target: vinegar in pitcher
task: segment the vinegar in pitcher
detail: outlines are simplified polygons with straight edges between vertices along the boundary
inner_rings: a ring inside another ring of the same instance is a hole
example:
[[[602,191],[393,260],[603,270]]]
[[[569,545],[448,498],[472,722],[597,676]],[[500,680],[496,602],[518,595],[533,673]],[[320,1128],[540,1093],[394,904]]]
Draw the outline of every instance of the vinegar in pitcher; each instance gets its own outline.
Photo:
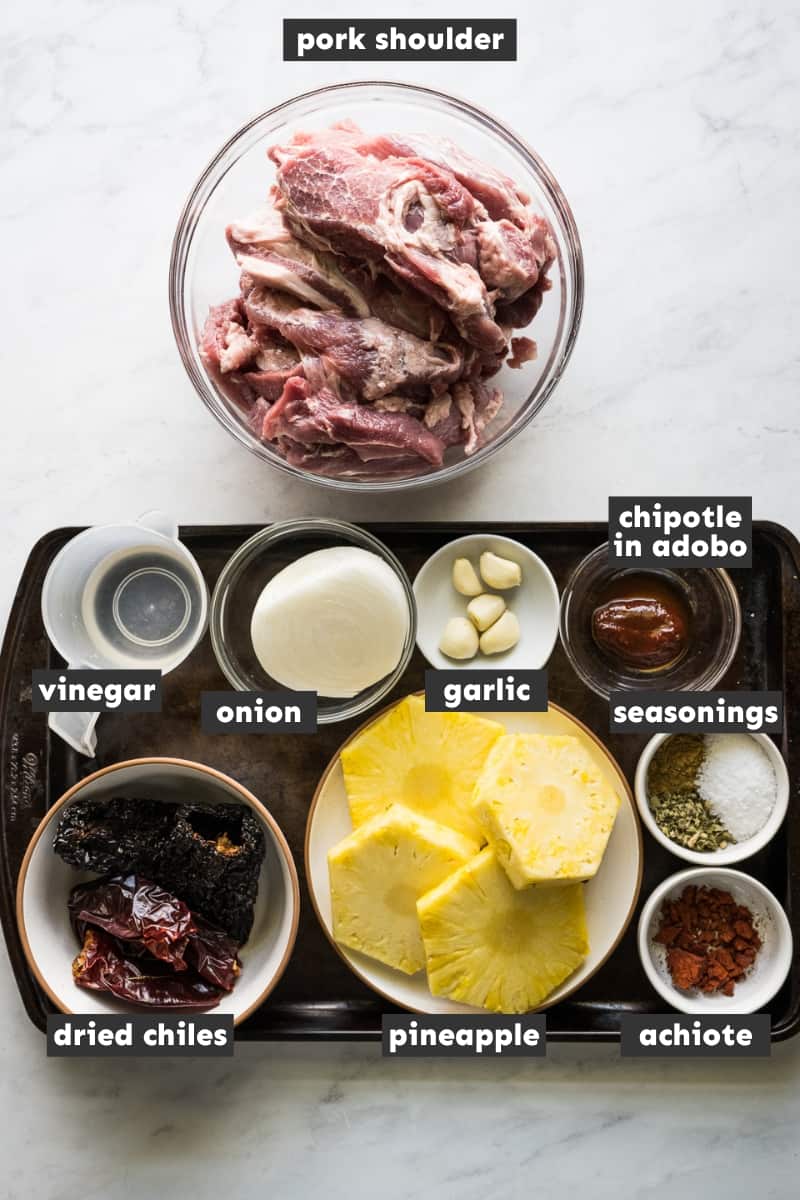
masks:
[[[145,545],[123,549],[109,555],[96,566],[88,579],[82,596],[81,611],[88,634],[100,653],[124,668],[163,669],[180,655],[195,633],[195,615],[201,607],[201,596],[196,580],[180,556],[165,549]]]

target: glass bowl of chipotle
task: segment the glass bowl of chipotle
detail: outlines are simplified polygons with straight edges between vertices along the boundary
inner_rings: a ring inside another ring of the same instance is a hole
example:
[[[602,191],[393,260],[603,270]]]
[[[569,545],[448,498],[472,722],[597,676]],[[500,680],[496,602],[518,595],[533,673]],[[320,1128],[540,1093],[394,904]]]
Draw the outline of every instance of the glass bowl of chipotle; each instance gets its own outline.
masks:
[[[732,664],[741,634],[741,611],[737,593],[729,574],[720,568],[622,568],[610,562],[607,542],[584,558],[573,573],[563,594],[560,615],[560,638],[571,664],[583,683],[606,699],[612,691],[708,690],[717,685]]]

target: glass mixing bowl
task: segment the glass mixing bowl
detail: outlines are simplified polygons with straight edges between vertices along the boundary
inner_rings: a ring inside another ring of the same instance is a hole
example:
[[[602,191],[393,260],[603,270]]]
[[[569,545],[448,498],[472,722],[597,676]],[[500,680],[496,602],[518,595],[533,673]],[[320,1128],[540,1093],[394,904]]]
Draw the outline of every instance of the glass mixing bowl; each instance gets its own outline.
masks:
[[[362,529],[348,523],[326,518],[302,518],[273,524],[255,534],[237,550],[222,570],[212,596],[209,624],[212,644],[219,666],[231,685],[239,691],[285,691],[284,687],[269,676],[257,659],[250,634],[251,617],[257,600],[265,586],[279,571],[308,553],[336,546],[355,546],[374,553],[390,566],[401,583],[408,607],[408,625],[400,659],[391,673],[353,697],[342,699],[318,697],[318,724],[332,723],[361,715],[380,702],[400,680],[407,667],[415,646],[417,622],[416,603],[409,578],[399,561],[384,544]]]
[[[578,564],[562,595],[560,619],[560,637],[570,663],[583,682],[607,700],[611,691],[698,691],[711,690],[722,678],[732,664],[741,635],[741,610],[737,592],[728,572],[720,568],[623,568],[610,562],[607,542],[590,553]],[[592,614],[609,579],[629,573],[640,574],[644,570],[659,576],[681,594],[691,617],[691,630],[688,650],[674,664],[663,669],[637,670],[613,662],[599,649],[592,635]]]
[[[183,209],[173,243],[169,285],[172,326],[183,363],[201,399],[227,431],[259,457],[282,471],[342,491],[394,491],[451,479],[479,465],[518,434],[543,407],[563,373],[577,335],[583,304],[583,257],[574,218],[564,195],[549,169],[529,147],[493,117],[463,100],[430,89],[392,82],[363,82],[331,86],[306,93],[261,115],[234,134],[201,175]],[[559,254],[548,275],[552,285],[528,331],[538,345],[538,359],[514,371],[505,365],[494,380],[505,394],[505,406],[489,430],[485,444],[469,458],[459,446],[448,450],[441,468],[421,463],[418,475],[383,480],[378,473],[367,479],[352,480],[324,477],[287,464],[275,448],[260,441],[247,427],[242,410],[220,390],[199,356],[198,339],[210,307],[238,295],[239,270],[225,240],[227,223],[254,210],[267,194],[275,172],[265,152],[273,143],[287,140],[299,129],[323,128],[349,118],[367,131],[414,133],[444,137],[513,178],[531,196],[535,209],[549,221]]]

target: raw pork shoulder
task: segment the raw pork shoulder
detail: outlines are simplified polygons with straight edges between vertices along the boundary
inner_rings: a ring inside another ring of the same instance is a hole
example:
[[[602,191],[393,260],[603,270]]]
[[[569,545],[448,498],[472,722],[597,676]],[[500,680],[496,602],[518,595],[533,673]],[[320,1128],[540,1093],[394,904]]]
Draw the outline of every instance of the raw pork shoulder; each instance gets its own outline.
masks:
[[[323,312],[295,305],[285,297],[264,287],[255,287],[244,296],[244,309],[253,327],[263,326],[275,331],[299,350],[324,355],[342,378],[354,387],[366,401],[370,401],[404,388],[445,386],[462,374],[463,358],[457,348],[445,345],[437,346],[375,318],[350,318],[334,312]]]
[[[514,181],[447,142],[416,135],[371,135],[347,122],[322,132],[300,133],[268,153],[277,166],[276,182],[262,207],[226,228],[228,243],[240,269],[240,297],[211,309],[200,340],[200,355],[219,387],[245,414],[248,425],[259,438],[274,445],[289,463],[317,474],[357,479],[411,475],[440,466],[447,449],[461,445],[465,454],[475,453],[502,404],[502,392],[485,381],[505,364],[519,368],[536,357],[535,342],[511,335],[533,319],[549,286],[548,271],[557,254],[550,228]]]
[[[306,379],[292,378],[287,382],[280,400],[274,404],[264,418],[262,434],[266,441],[285,437],[305,446],[346,444],[363,461],[392,457],[420,458],[435,466],[441,466],[444,444],[415,417],[403,413],[382,411],[355,401],[345,401],[326,386],[314,393]]]
[[[317,245],[380,262],[449,312],[464,339],[482,348],[497,350],[505,344],[504,334],[494,320],[493,305],[475,263],[477,253],[474,199],[451,174],[421,159],[377,159],[366,157],[346,146],[332,148],[310,145],[272,149],[272,156],[278,164],[277,178],[288,223],[301,236]]]

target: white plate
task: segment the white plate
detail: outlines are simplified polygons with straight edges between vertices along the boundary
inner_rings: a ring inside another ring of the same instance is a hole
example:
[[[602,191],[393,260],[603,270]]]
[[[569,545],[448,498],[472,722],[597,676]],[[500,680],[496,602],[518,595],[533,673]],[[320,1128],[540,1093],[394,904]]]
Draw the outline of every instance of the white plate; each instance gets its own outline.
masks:
[[[50,809],[38,827],[23,860],[17,891],[17,915],[23,948],[36,979],[60,1011],[92,1014],[157,1011],[124,1004],[108,994],[78,988],[72,981],[71,965],[79,948],[69,920],[67,902],[72,886],[97,875],[73,869],[52,851],[57,814],[74,800],[115,796],[175,801],[191,797],[192,802],[212,804],[227,802],[246,803],[260,819],[264,829],[266,854],[261,872],[252,933],[240,951],[243,970],[231,993],[224,994],[213,1014],[232,1014],[237,1024],[265,1000],[285,969],[295,940],[299,915],[299,885],[289,846],[271,815],[251,793],[228,777],[204,765],[173,759],[140,759],[105,768],[75,786]]]
[[[439,669],[538,669],[546,664],[553,650],[558,634],[560,600],[556,583],[545,563],[525,545],[507,537],[480,533],[459,538],[442,547],[427,560],[416,576],[413,587],[417,605],[417,646],[432,667]],[[499,595],[505,600],[507,608],[517,616],[521,633],[519,642],[507,652],[488,656],[480,653],[468,660],[454,660],[442,654],[438,647],[446,625],[452,617],[465,617],[470,598],[457,592],[452,581],[453,564],[457,558],[468,558],[477,572],[481,554],[487,551],[515,562],[522,568],[522,582],[518,587],[501,591],[486,585],[485,592]]]
[[[590,731],[565,711],[551,704],[547,713],[484,713],[480,714],[503,725],[510,732],[572,735],[578,737],[610,784],[619,793],[621,804],[603,861],[595,877],[585,885],[586,913],[590,950],[583,964],[549,996],[542,1008],[549,1007],[576,991],[599,969],[618,944],[633,915],[641,884],[642,848],[640,827],[631,791],[618,765]],[[389,1001],[410,1010],[427,1013],[454,1014],[483,1010],[430,994],[424,970],[412,977],[333,942],[328,860],[328,850],[353,830],[338,753],[325,770],[310,808],[306,834],[306,871],[312,902],[322,927],[334,947],[361,980]],[[385,714],[381,713],[363,726],[348,741]]]

